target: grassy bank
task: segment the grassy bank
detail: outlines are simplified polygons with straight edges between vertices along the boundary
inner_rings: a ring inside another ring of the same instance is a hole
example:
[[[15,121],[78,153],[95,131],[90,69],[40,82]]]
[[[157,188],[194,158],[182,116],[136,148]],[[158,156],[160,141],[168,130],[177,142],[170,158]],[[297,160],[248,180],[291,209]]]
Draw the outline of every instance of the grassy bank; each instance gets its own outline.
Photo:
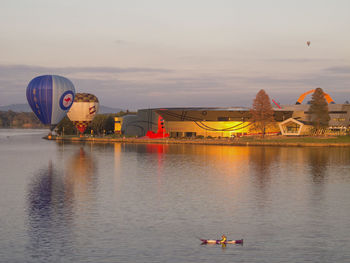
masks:
[[[279,136],[275,136],[273,137],[268,137],[264,138],[256,137],[243,137],[238,139],[239,141],[246,142],[266,142],[285,143],[326,143],[324,144],[331,143],[350,143],[350,136],[333,136],[307,137],[293,137]]]
[[[81,142],[111,143],[139,143],[148,144],[152,143],[167,144],[191,144],[214,145],[248,146],[290,146],[309,147],[316,146],[331,147],[335,146],[350,147],[350,136],[326,137],[289,137],[279,136],[260,138],[262,137],[244,137],[232,139],[220,138],[222,139],[178,139],[172,138],[160,139],[134,138],[123,138],[110,136],[98,137],[87,137],[67,136],[62,137],[51,137],[52,140],[62,141]]]

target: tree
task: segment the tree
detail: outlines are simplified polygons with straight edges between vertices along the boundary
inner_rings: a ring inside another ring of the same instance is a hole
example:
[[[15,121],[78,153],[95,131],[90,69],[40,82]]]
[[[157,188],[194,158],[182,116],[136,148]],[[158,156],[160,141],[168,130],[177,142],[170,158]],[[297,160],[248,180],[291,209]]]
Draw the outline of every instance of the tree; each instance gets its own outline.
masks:
[[[105,129],[105,124],[107,117],[107,115],[103,114],[97,114],[94,118],[90,126],[94,131],[97,135],[100,135],[104,133]]]
[[[115,126],[114,120],[114,116],[112,115],[108,115],[107,119],[105,121],[105,129],[107,134],[111,134],[114,133],[114,124]]]
[[[250,110],[254,127],[260,132],[261,132],[263,138],[265,135],[267,126],[274,122],[275,122],[274,117],[274,111],[270,102],[269,96],[267,94],[262,88],[257,94],[256,97],[253,102],[252,109]]]
[[[73,123],[69,119],[66,115],[56,127],[56,130],[58,134],[65,135],[73,135],[77,133],[77,131]]]
[[[324,96],[324,92],[321,88],[317,88],[313,94],[310,103],[309,112],[310,120],[315,129],[318,130],[328,127],[328,125],[330,118],[328,108],[328,104]]]
[[[21,113],[10,111],[0,111],[0,127],[4,127],[23,128],[41,128],[45,127],[38,119],[33,112],[19,112]]]

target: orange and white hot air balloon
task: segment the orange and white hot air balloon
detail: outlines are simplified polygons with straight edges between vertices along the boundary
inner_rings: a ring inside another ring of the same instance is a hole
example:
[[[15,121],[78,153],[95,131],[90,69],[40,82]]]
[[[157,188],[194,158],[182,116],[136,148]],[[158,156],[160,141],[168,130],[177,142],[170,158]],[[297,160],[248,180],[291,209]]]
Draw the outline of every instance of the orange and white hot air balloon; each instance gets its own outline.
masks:
[[[73,123],[80,132],[82,134],[83,134],[88,125],[91,123],[98,111],[99,107],[99,102],[96,96],[92,94],[86,93],[76,93],[75,96],[74,101],[72,106],[67,114],[68,117]]]

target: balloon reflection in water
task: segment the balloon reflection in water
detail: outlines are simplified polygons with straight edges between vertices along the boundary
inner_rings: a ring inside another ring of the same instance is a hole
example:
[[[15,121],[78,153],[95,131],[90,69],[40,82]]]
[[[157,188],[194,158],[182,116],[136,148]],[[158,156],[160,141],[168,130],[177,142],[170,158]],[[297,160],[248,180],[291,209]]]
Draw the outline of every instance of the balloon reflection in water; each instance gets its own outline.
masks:
[[[76,214],[76,210],[83,208],[91,204],[91,196],[95,196],[96,184],[94,178],[95,163],[89,155],[81,147],[78,152],[71,158],[65,173],[55,169],[53,163],[50,161],[48,166],[40,170],[33,178],[30,184],[27,198],[28,202],[28,217],[30,244],[28,249],[33,258],[47,258],[46,262],[54,262],[63,252],[66,256],[74,254],[72,243],[74,240],[72,228],[73,221]]]
[[[95,192],[96,185],[96,181],[94,176],[95,170],[95,162],[89,154],[88,155],[82,146],[69,160],[70,160],[66,168],[65,184],[70,190],[66,193],[72,196],[68,197],[74,199],[77,206],[83,206],[87,205],[93,196]]]
[[[65,187],[62,180],[63,174],[54,169],[52,162],[50,160],[48,167],[40,170],[33,178],[33,180],[30,184],[27,200],[28,200],[28,217],[30,245],[29,250],[33,258],[40,258],[47,257],[49,263],[51,257],[57,257],[56,253],[58,253],[55,247],[60,246],[61,253],[69,254],[72,253],[72,248],[70,243],[72,239],[71,234],[72,216],[72,204],[65,197]]]

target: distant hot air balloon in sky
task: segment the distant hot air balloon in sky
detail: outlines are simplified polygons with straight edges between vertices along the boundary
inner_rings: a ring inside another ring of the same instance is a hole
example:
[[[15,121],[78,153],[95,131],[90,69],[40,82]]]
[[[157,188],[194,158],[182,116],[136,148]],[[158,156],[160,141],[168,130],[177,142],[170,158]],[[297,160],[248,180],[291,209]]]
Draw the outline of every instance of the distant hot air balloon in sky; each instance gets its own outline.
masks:
[[[43,124],[50,125],[51,132],[61,120],[65,117],[68,110],[69,110],[73,103],[75,95],[75,89],[73,83],[68,79],[64,77],[55,75],[42,75],[44,76],[39,76],[31,80],[27,87],[26,94],[28,102],[31,108],[36,115]]]
[[[306,42],[309,47],[311,43],[310,41],[309,41]]]
[[[89,124],[90,124],[97,113],[99,108],[99,103],[98,99],[95,95],[87,93],[76,93],[73,105],[67,114],[69,118],[80,132],[82,135]]]

